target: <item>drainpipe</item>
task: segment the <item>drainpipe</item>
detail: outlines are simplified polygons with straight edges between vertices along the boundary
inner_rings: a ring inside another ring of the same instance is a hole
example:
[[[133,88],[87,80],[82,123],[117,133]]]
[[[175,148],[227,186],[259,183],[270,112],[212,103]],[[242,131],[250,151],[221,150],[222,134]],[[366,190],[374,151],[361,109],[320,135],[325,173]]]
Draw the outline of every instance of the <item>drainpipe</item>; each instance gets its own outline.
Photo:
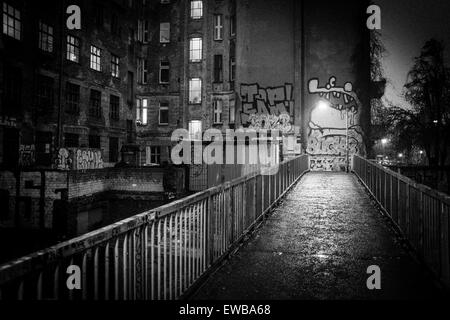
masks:
[[[58,105],[58,115],[57,130],[57,134],[56,149],[59,150],[62,146],[62,128],[63,124],[62,115],[63,104],[62,100],[63,92],[63,82],[64,54],[65,50],[64,45],[65,41],[64,22],[65,11],[64,10],[64,0],[60,0],[60,50],[59,73],[59,82]]]

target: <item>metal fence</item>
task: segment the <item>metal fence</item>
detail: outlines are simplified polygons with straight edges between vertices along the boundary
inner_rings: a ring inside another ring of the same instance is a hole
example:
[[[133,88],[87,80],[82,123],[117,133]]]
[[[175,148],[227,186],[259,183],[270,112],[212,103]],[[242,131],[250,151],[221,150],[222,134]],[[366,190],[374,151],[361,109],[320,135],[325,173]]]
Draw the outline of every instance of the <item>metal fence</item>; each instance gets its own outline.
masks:
[[[39,300],[43,299],[80,300],[138,300],[143,299],[162,300],[177,299],[184,296],[218,263],[248,234],[279,200],[308,169],[308,156],[301,156],[281,164],[271,172],[260,172],[246,176],[145,213],[136,216],[72,240],[57,245],[48,249],[0,266],[0,299],[26,299]],[[77,266],[81,271],[81,290],[68,290],[68,285],[76,285],[76,269],[71,270],[68,266]]]
[[[443,284],[450,286],[450,274],[449,229],[450,197],[444,194],[423,185],[419,184],[408,178],[390,170],[380,165],[357,156],[355,156],[353,166],[354,171],[384,210],[391,218],[429,268]]]

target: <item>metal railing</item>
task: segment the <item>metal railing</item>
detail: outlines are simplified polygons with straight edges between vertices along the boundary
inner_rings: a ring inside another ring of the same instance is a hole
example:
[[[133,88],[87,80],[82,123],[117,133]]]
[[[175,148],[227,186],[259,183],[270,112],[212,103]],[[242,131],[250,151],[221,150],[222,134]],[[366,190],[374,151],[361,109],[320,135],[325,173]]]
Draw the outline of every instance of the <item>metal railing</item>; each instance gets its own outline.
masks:
[[[183,298],[217,264],[221,262],[259,222],[308,169],[308,156],[301,156],[280,164],[278,170],[269,175],[260,172],[249,175],[150,211],[25,257],[4,265],[0,266],[0,299],[9,299],[114,300],[137,300],[144,299],[161,300]],[[68,290],[68,283],[76,286],[76,270],[69,270],[68,266],[77,266],[80,271],[81,290]]]
[[[450,286],[450,273],[449,231],[450,197],[426,186],[419,184],[408,178],[390,170],[378,164],[359,157],[355,155],[353,166],[354,171],[382,208],[390,217],[428,267],[443,284]]]

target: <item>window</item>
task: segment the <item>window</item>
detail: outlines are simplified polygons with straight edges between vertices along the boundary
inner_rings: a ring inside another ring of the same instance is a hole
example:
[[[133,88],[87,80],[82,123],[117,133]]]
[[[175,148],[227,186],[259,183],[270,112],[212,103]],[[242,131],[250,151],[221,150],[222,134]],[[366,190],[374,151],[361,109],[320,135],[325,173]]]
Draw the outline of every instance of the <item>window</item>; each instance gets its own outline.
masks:
[[[70,148],[78,148],[79,146],[79,135],[77,134],[69,133],[65,133],[64,138],[65,147]]]
[[[21,12],[13,7],[4,2],[3,3],[3,34],[11,37],[17,40],[21,40],[21,28],[22,30],[21,21]]]
[[[38,76],[37,91],[37,106],[39,107],[40,111],[47,110],[51,110],[53,109],[54,97],[54,79],[46,76],[40,75]]]
[[[21,107],[22,97],[22,73],[20,69],[15,67],[5,66],[3,77],[3,82],[2,105],[1,107],[3,112],[7,111],[13,114],[18,111]]]
[[[90,104],[89,113],[91,117],[100,118],[102,113],[101,110],[101,92],[93,89],[91,89],[90,92]]]
[[[168,125],[169,123],[169,104],[166,102],[162,102],[160,103],[159,112],[159,124],[162,125]]]
[[[101,149],[100,136],[98,135],[89,135],[89,148],[97,149]]]
[[[117,96],[111,95],[110,98],[110,118],[114,120],[119,120],[120,118],[120,98]]]
[[[236,15],[232,15],[234,16],[231,16],[230,23],[230,34],[232,37],[236,35]]]
[[[214,15],[214,40],[218,41],[219,40],[223,40],[223,15],[219,14],[215,14],[217,15]]]
[[[202,138],[202,122],[199,120],[193,120],[189,122],[189,135],[191,140],[194,139],[201,140]]]
[[[170,0],[161,0],[160,3],[163,4],[169,4],[170,2]]]
[[[190,41],[190,61],[193,62],[198,62],[202,60],[202,38],[191,38]]]
[[[76,114],[79,112],[80,94],[80,86],[67,82],[66,85],[66,110],[67,112],[72,114]]]
[[[114,162],[118,162],[119,148],[119,143],[118,138],[114,137],[110,137],[109,140],[109,162],[116,163]]]
[[[127,102],[129,106],[132,106],[134,102],[134,73],[130,71],[128,71],[127,76]]]
[[[229,122],[230,124],[234,124],[235,122],[235,100],[230,100],[229,107]]]
[[[111,55],[111,73],[112,77],[119,78],[120,74],[120,61],[119,57],[115,56],[116,55]]]
[[[218,99],[213,101],[214,113],[213,120],[214,124],[218,124],[222,123],[222,107],[223,103],[222,100],[221,100]]]
[[[134,142],[133,122],[132,120],[126,120],[126,127],[127,143],[131,144],[132,143]]]
[[[232,57],[230,59],[230,82],[236,81],[235,80],[236,66],[235,59],[236,58]]]
[[[194,104],[200,104],[202,100],[202,80],[199,78],[193,78],[189,80],[189,103]]]
[[[97,71],[101,71],[101,49],[98,48],[94,46],[91,46],[90,64],[90,68]]]
[[[170,63],[167,61],[160,61],[160,69],[159,80],[161,84],[165,84],[169,83],[170,79]]]
[[[145,99],[137,99],[137,109],[136,107],[137,112],[137,116],[136,118],[138,123],[139,123],[142,125],[147,125],[148,123],[148,99],[147,99],[143,98]]]
[[[53,52],[53,39],[54,41],[53,34],[53,27],[50,26],[40,21],[39,24],[39,47],[42,51],[49,52],[49,53]]]
[[[146,164],[149,165],[159,165],[161,162],[161,147],[157,146],[150,146],[146,147]]]
[[[164,23],[160,23],[160,43],[170,43],[170,23],[166,22]]]
[[[140,58],[138,58],[137,63],[138,78],[138,82],[142,84],[147,84],[148,78],[148,61],[144,59]]]
[[[203,1],[202,1],[195,0],[191,1],[191,18],[194,19],[199,19],[202,17],[203,13]]]
[[[223,81],[223,56],[221,55],[214,55],[214,82],[217,83],[222,83]]]
[[[149,21],[147,20],[138,20],[138,41],[145,43],[149,42],[148,41],[149,31]]]
[[[80,40],[74,36],[68,35],[67,38],[66,59],[73,62],[79,63],[80,53]]]

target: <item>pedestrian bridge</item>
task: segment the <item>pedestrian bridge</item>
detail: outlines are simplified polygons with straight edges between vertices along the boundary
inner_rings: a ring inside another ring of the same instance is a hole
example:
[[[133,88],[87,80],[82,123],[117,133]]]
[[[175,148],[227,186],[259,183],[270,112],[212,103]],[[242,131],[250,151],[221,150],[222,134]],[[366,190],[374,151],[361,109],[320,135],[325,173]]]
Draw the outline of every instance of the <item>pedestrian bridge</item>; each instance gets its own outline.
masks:
[[[353,160],[353,173],[309,172],[308,156],[301,156],[283,163],[275,170],[268,170],[250,175],[172,203],[7,264],[0,267],[0,299],[170,300],[175,299],[347,299],[432,298],[442,295],[435,282],[449,286],[449,224],[450,202],[448,197],[357,156]],[[381,290],[369,290],[366,284],[368,267],[376,265],[381,269]],[[68,266],[78,266],[80,271],[80,290],[67,290]]]

